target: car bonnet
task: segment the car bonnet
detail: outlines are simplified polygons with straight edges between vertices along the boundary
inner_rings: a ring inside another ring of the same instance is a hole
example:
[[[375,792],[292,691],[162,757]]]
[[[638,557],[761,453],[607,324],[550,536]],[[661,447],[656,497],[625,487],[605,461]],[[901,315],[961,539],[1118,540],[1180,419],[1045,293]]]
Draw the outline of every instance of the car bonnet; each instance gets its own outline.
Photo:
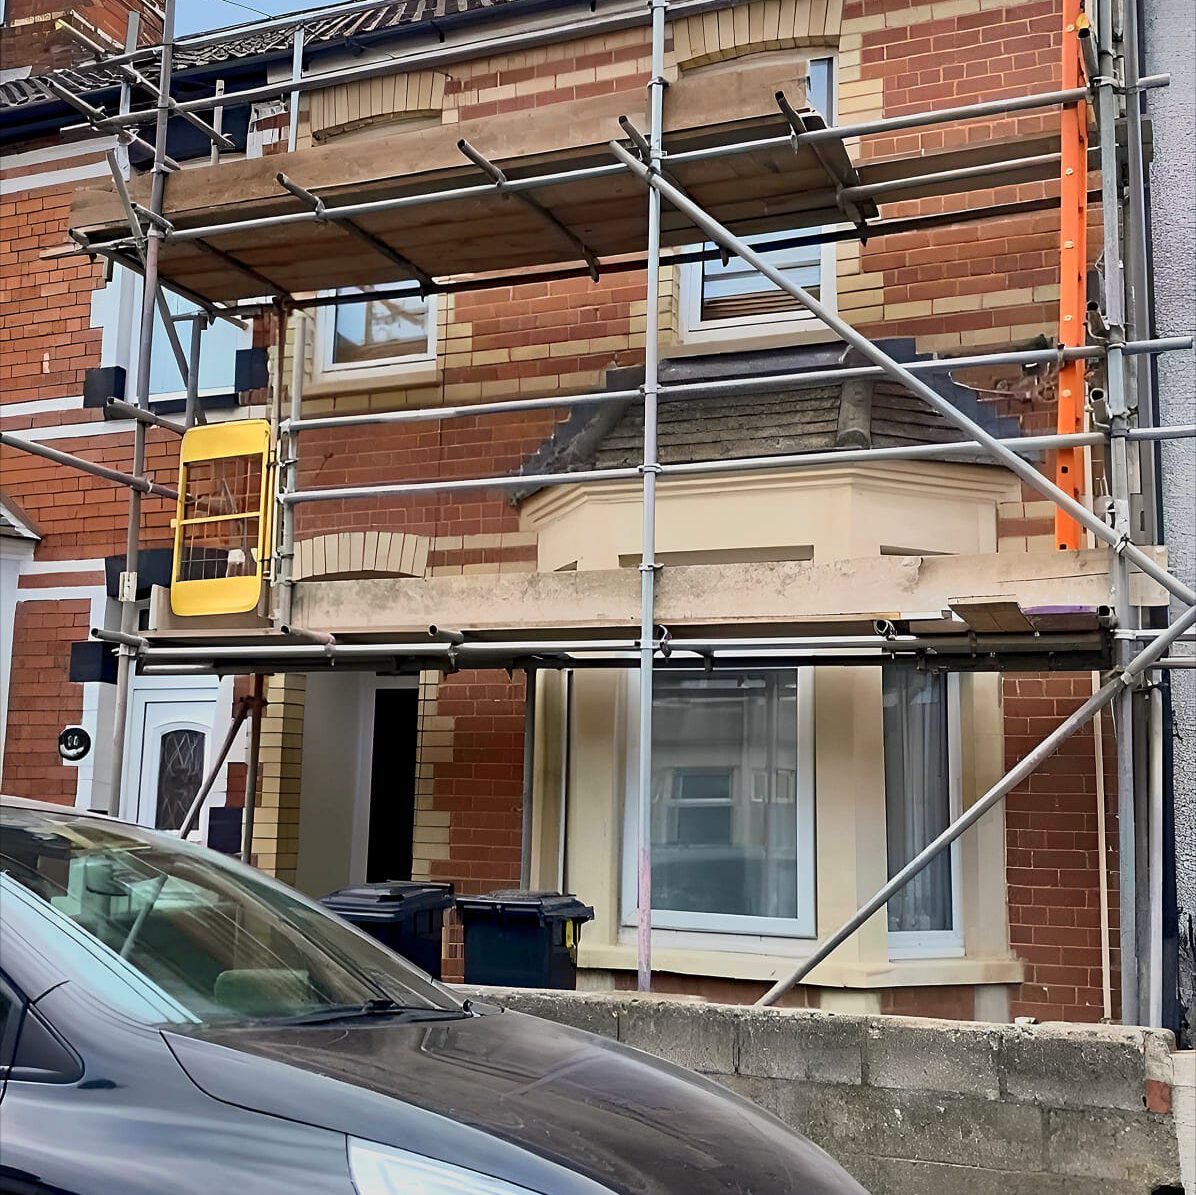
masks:
[[[775,1195],[859,1195],[861,1188],[825,1153],[764,1111],[711,1082],[615,1042],[514,1012],[427,1023],[348,1023],[314,1026],[211,1028],[166,1037],[177,1058],[199,1088],[220,1099],[438,1157],[554,1195]]]

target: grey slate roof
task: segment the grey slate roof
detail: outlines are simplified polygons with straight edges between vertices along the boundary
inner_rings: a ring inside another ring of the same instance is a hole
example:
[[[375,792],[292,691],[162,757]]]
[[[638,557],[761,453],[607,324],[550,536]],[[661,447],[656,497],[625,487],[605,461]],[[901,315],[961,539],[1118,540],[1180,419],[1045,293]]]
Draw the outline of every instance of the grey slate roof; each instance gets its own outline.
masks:
[[[318,9],[312,10],[311,19],[301,22],[306,32],[305,42],[308,52],[333,46],[339,41],[376,36],[417,24],[462,17],[511,4],[517,0],[399,0],[354,13],[322,17]],[[176,48],[174,63],[176,72],[269,55],[290,54],[292,41],[289,27],[258,31],[248,30],[244,36],[210,45],[189,45],[184,38]],[[55,71],[53,76],[74,91],[84,93],[120,85],[122,78],[117,71],[98,65]],[[59,101],[40,81],[46,76],[32,76],[0,83],[0,108]]]
[[[839,449],[943,444],[967,439],[953,424],[922,400],[885,377],[796,386],[750,395],[660,402],[658,425],[658,456],[661,464],[783,455]],[[528,474],[639,466],[643,458],[643,410],[638,401],[597,408],[577,408],[523,465]],[[796,349],[673,359],[662,363],[660,380],[663,384],[712,380],[722,376],[750,377],[859,364],[837,343]],[[947,374],[923,375],[936,391],[994,435],[1012,438],[1021,434],[1017,419],[1000,417],[971,390],[952,381]],[[639,386],[642,372],[623,369],[607,376],[610,389],[622,390]],[[915,358],[912,340],[880,342],[890,354],[907,361]],[[983,459],[951,455],[952,460]]]

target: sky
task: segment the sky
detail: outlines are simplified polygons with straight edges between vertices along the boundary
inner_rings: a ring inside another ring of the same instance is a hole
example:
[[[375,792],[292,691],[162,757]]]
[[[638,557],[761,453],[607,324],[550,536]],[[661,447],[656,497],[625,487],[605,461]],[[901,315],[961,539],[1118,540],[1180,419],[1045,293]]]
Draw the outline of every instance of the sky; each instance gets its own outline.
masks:
[[[176,32],[181,35],[248,22],[266,16],[273,16],[302,9],[322,7],[318,0],[178,0],[176,11]]]

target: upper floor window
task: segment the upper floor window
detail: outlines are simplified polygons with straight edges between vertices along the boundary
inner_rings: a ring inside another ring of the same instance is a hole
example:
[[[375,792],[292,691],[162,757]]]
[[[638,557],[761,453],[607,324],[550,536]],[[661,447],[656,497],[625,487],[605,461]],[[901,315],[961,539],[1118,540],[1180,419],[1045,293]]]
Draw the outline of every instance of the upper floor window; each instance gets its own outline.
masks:
[[[960,749],[957,730],[958,678],[902,665],[883,667],[883,741],[888,871],[890,878],[944,831],[961,811]],[[939,855],[888,902],[888,925],[891,957],[962,954],[959,841]]]
[[[317,358],[319,371],[324,374],[335,374],[347,371],[372,371],[427,363],[435,359],[435,297],[404,296],[368,298],[361,302],[323,307],[318,325]],[[357,293],[367,295],[369,290],[344,288],[338,294]]]
[[[810,669],[783,668],[709,675],[672,670],[654,675],[651,846],[653,924],[660,929],[811,937],[815,932],[813,730]],[[635,919],[638,750],[633,740],[628,756],[623,902],[625,922]],[[637,678],[631,677],[632,739],[638,724]]]
[[[250,347],[252,340],[250,333],[225,320],[219,319],[208,324],[201,333],[199,367],[199,393],[201,397],[235,394],[235,355],[238,350]],[[185,398],[186,388],[181,371],[164,325],[162,314],[159,309],[155,316],[155,327],[151,353],[150,386],[151,402]],[[167,292],[167,305],[173,315],[188,315],[199,309],[183,298]],[[177,319],[174,323],[184,353],[190,353],[191,321]]]
[[[140,318],[143,285],[141,277],[118,266],[112,280],[92,296],[92,324],[102,330],[101,362],[105,365],[120,365],[127,371],[125,400],[134,402],[140,350]],[[214,320],[201,333],[199,367],[199,395],[208,400],[225,399],[208,405],[235,406],[235,353],[252,345],[252,331],[223,320]],[[156,409],[168,411],[182,409],[187,389],[160,310],[156,307],[150,360],[149,399]],[[194,304],[166,290],[166,304],[172,315],[185,315],[197,310]],[[172,321],[184,354],[189,356],[191,339],[190,321]]]
[[[681,315],[683,338],[691,341],[718,340],[730,335],[743,335],[789,329],[797,322],[815,322],[813,318],[791,297],[741,259],[732,255],[725,265],[717,255],[705,261],[682,266]],[[807,244],[784,246],[797,235],[806,238],[818,235],[815,227],[793,231],[784,231],[750,238],[754,246],[778,244],[764,254],[768,262],[823,301],[833,298],[834,245]],[[810,60],[807,100],[830,124],[833,120],[833,60],[827,56]],[[716,247],[710,242],[701,247],[712,252]]]

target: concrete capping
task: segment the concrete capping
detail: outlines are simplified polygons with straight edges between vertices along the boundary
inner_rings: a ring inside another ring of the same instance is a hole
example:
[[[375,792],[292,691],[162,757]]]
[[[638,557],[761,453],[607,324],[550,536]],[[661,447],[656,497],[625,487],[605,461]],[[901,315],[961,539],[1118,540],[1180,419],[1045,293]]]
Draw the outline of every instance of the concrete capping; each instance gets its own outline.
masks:
[[[626,994],[470,988],[470,996],[600,1034],[709,1076],[765,1107],[835,1155],[866,1187],[892,1195],[929,1195],[961,1189],[1003,1195],[1042,1192],[1142,1193],[1180,1182],[1179,1144],[1170,1105],[1174,1043],[1170,1032],[1143,1028],[1055,1023],[1027,1026],[888,1016],[856,1016],[801,1009],[768,1009]]]

